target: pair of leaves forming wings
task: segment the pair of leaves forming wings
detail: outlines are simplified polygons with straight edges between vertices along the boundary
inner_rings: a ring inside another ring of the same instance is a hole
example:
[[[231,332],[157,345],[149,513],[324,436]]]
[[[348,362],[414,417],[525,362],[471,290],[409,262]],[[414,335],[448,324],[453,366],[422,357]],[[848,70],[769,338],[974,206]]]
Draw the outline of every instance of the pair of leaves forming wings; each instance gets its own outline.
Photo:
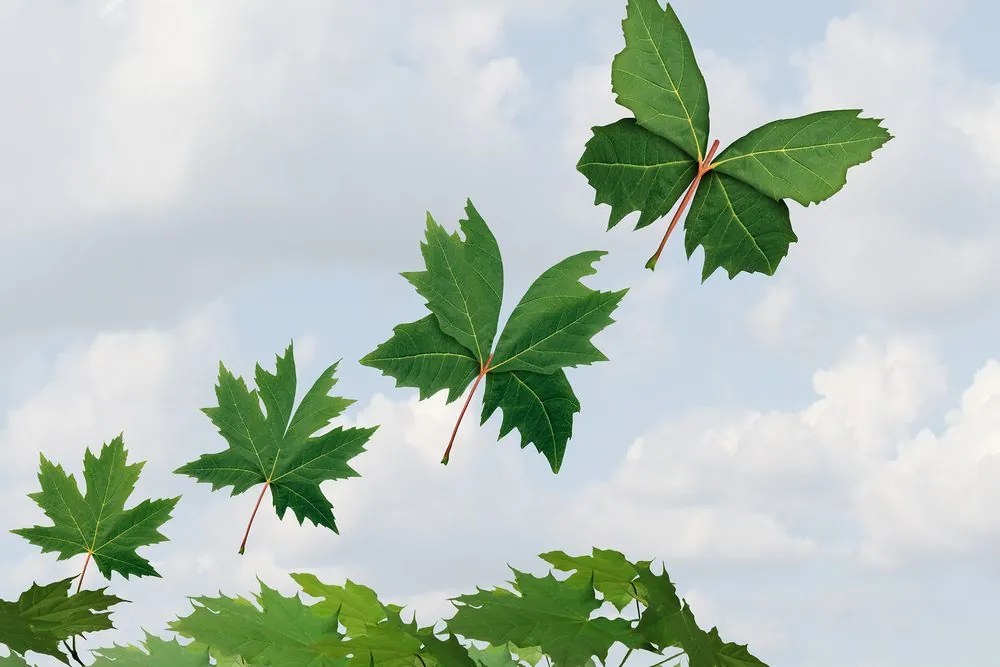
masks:
[[[594,129],[578,166],[596,192],[595,204],[610,204],[609,230],[630,213],[638,211],[637,230],[666,215],[683,196],[660,246],[646,266],[651,269],[688,204],[685,247],[688,258],[700,244],[704,249],[703,281],[721,266],[732,278],[740,272],[762,272],[771,276],[795,240],[785,199],[792,199],[804,206],[828,199],[845,185],[847,169],[871,159],[872,153],[892,138],[879,119],[859,118],[860,110],[827,111],[771,122],[746,134],[715,157],[718,141],[709,149],[709,105],[706,85],[688,37],[669,3],[663,10],[657,0],[629,0],[623,27],[625,47],[612,61],[612,86],[617,102],[635,115]]]
[[[427,270],[402,274],[425,300],[431,314],[419,320],[394,327],[393,336],[360,361],[396,379],[396,386],[416,387],[422,400],[442,390],[448,391],[447,402],[454,401],[473,383],[459,417],[460,422],[477,387],[485,376],[482,424],[500,407],[503,414],[500,438],[516,427],[521,435],[521,448],[531,443],[547,458],[554,473],[559,471],[572,429],[573,416],[581,408],[563,369],[607,360],[589,339],[613,322],[610,315],[628,290],[604,292],[587,288],[580,279],[595,272],[593,265],[605,252],[588,251],[566,258],[543,273],[529,288],[498,335],[503,288],[503,266],[497,242],[483,218],[468,200],[465,219],[460,221],[464,240],[456,232],[450,234],[427,214],[426,241],[420,245]],[[458,426],[457,422],[442,462],[447,463]]]

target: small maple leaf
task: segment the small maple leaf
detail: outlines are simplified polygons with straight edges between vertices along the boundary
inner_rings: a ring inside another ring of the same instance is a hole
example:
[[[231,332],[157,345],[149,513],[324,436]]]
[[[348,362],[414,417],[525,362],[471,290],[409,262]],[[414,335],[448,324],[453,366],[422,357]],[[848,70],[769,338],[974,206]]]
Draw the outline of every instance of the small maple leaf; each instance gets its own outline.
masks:
[[[548,460],[554,473],[559,471],[572,429],[573,416],[581,408],[563,369],[607,360],[590,339],[614,321],[610,316],[628,290],[601,292],[581,284],[580,279],[595,272],[593,264],[606,253],[598,251],[583,252],[565,259],[548,269],[532,284],[512,312],[503,330],[497,335],[503,288],[503,267],[496,239],[470,200],[466,207],[467,218],[459,221],[466,239],[447,232],[427,214],[426,242],[420,244],[427,270],[402,274],[425,300],[431,314],[417,321],[395,326],[393,336],[359,361],[396,379],[396,386],[416,387],[421,400],[443,390],[448,390],[447,402],[454,401],[472,383],[441,463],[447,463],[459,425],[480,382],[486,377],[481,424],[499,408],[503,410],[500,438],[516,427],[520,431],[522,449],[532,443]]]
[[[762,272],[771,276],[796,238],[791,226],[786,198],[805,206],[828,199],[845,185],[848,168],[868,161],[874,152],[892,138],[879,119],[860,118],[860,110],[825,111],[771,122],[746,134],[715,157],[719,144],[717,139],[709,149],[709,106],[707,89],[689,40],[670,4],[663,9],[657,0],[629,0],[623,27],[625,47],[612,61],[612,87],[617,101],[635,115],[603,127],[595,127],[577,167],[596,191],[595,204],[610,204],[609,230],[634,210],[640,213],[635,229],[644,228],[668,213],[684,194],[656,252],[645,266],[653,269],[673,229],[690,203],[686,226],[685,250],[689,258],[700,244],[704,249],[703,281],[722,266],[732,278],[740,272]]]
[[[273,375],[258,364],[255,370],[257,389],[250,391],[242,378],[234,376],[221,362],[216,393],[219,406],[203,409],[230,446],[224,451],[206,454],[174,471],[211,485],[213,491],[228,486],[232,487],[231,495],[240,494],[257,485],[263,484],[238,553],[244,553],[251,525],[266,491],[270,488],[275,509],[280,519],[290,507],[300,525],[306,520],[338,532],[331,504],[320,488],[321,482],[359,476],[348,464],[349,460],[364,451],[364,445],[378,428],[337,428],[318,434],[355,401],[328,395],[335,384],[336,362],[323,372],[293,411],[296,391],[296,370],[291,343],[283,356],[276,355],[276,370]]]
[[[54,657],[69,665],[69,661],[59,649],[59,642],[86,633],[113,628],[107,609],[124,600],[105,593],[105,589],[80,591],[73,595],[68,594],[74,576],[66,579],[42,586],[34,584],[15,601],[0,600],[0,644],[4,644],[16,655],[31,651]],[[11,664],[27,664],[18,657],[10,656]]]
[[[82,554],[87,554],[83,574],[92,558],[103,576],[109,579],[113,571],[127,578],[131,575],[160,577],[149,561],[137,554],[138,548],[167,540],[158,529],[167,521],[179,498],[145,500],[130,509],[125,509],[126,502],[133,492],[144,462],[128,464],[123,439],[121,435],[104,445],[97,457],[88,448],[84,454],[83,475],[86,485],[86,495],[81,494],[73,475],[67,475],[61,465],[54,464],[41,455],[38,477],[42,490],[29,495],[52,521],[53,526],[36,526],[11,531],[39,547],[44,552],[57,552],[59,560]]]

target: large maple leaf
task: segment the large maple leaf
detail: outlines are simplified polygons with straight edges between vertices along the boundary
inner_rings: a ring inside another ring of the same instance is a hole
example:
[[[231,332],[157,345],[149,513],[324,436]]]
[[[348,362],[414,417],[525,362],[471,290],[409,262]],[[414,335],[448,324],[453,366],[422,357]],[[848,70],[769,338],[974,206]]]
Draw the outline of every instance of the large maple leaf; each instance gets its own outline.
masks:
[[[73,595],[68,595],[73,577],[42,586],[34,584],[15,601],[0,600],[0,643],[5,645],[17,655],[30,651],[54,657],[69,665],[69,661],[59,648],[59,643],[75,636],[113,628],[107,608],[124,601],[119,598],[105,593],[105,589],[80,591]],[[10,664],[27,664],[20,658],[11,655]]]
[[[427,214],[426,241],[420,245],[427,270],[402,274],[425,300],[431,314],[417,321],[395,326],[393,336],[360,361],[396,379],[396,386],[417,387],[420,400],[446,389],[448,402],[454,401],[472,383],[442,461],[447,464],[458,426],[480,381],[486,379],[481,424],[500,408],[503,414],[500,438],[515,428],[519,429],[522,449],[532,443],[548,460],[554,473],[559,471],[572,430],[573,415],[581,408],[563,369],[607,360],[590,339],[614,321],[610,316],[628,290],[605,292],[590,289],[579,280],[596,272],[592,265],[606,253],[598,251],[583,252],[565,259],[548,269],[530,286],[497,337],[503,289],[503,268],[497,241],[484,220],[468,200],[465,219],[459,221],[465,238],[447,232]]]
[[[203,646],[179,644],[176,640],[164,640],[145,632],[145,639],[140,646],[117,646],[93,651],[97,659],[90,667],[210,667],[209,650]]]
[[[336,362],[324,370],[295,409],[296,373],[292,344],[283,355],[277,355],[274,375],[257,365],[255,371],[257,389],[250,391],[242,377],[235,377],[221,362],[216,393],[219,406],[203,409],[230,446],[224,451],[206,454],[174,471],[212,485],[213,491],[228,486],[232,487],[231,496],[262,484],[250,521],[255,517],[264,494],[270,488],[274,507],[280,519],[290,507],[300,525],[306,520],[338,532],[331,504],[320,488],[322,481],[354,478],[359,474],[347,464],[350,459],[364,451],[364,445],[378,428],[337,428],[319,433],[355,401],[328,395],[335,384]],[[250,529],[248,524],[239,552],[244,553]]]
[[[573,667],[592,665],[592,658],[596,657],[603,663],[611,646],[616,642],[632,642],[630,623],[624,619],[590,618],[602,604],[591,585],[581,585],[577,582],[559,581],[550,574],[540,578],[511,568],[515,575],[514,592],[503,588],[488,590],[479,589],[476,593],[452,598],[459,610],[447,621],[448,629],[467,638],[485,641],[495,645],[511,642],[518,646],[537,646],[558,665]]]
[[[657,0],[629,0],[623,27],[625,46],[612,63],[612,87],[618,103],[632,111],[635,117],[594,128],[578,166],[596,192],[595,203],[610,204],[609,230],[631,212],[639,211],[637,230],[667,214],[684,194],[656,252],[645,266],[653,269],[672,231],[690,203],[686,226],[685,248],[689,258],[699,245],[704,249],[703,281],[722,266],[732,278],[742,271],[772,274],[797,238],[791,226],[786,198],[804,205],[824,201],[845,186],[848,168],[870,160],[872,153],[892,138],[879,119],[860,118],[860,110],[825,111],[771,122],[737,140],[716,157],[719,141],[708,147],[709,109],[707,88],[689,40],[670,4],[663,9]]]
[[[38,478],[41,485],[41,491],[29,495],[52,521],[53,526],[36,526],[11,531],[38,546],[45,552],[57,552],[59,561],[82,553],[87,555],[83,572],[92,558],[102,575],[109,578],[114,571],[127,578],[131,575],[144,576],[160,576],[148,561],[136,553],[138,548],[167,540],[158,530],[168,519],[179,498],[145,500],[130,509],[125,509],[125,504],[133,492],[144,462],[128,464],[123,439],[121,435],[104,445],[97,457],[88,448],[84,454],[83,475],[86,485],[86,495],[82,495],[73,475],[68,475],[61,465],[53,464],[41,454]]]

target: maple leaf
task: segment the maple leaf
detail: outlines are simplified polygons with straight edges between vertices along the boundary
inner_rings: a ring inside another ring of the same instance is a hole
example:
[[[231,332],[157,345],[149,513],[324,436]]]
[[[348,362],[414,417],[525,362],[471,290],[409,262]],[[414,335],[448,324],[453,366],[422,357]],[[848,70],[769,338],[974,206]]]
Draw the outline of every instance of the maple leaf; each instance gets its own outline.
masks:
[[[573,573],[568,581],[584,585],[588,582],[592,582],[593,587],[604,596],[605,601],[611,602],[620,612],[638,596],[638,591],[633,583],[638,577],[638,568],[648,566],[651,561],[639,561],[636,565],[627,560],[621,552],[594,547],[591,555],[581,556],[570,556],[561,551],[553,551],[544,553],[539,556],[558,570]]]
[[[260,582],[260,594],[254,596],[254,602],[241,597],[232,598],[225,596],[192,598],[193,613],[168,624],[173,631],[209,647],[214,658],[240,658],[253,664],[262,666],[345,667],[347,661],[327,656],[318,644],[325,639],[341,639],[336,616],[318,616],[298,596],[286,597]]]
[[[635,116],[594,129],[577,166],[595,190],[595,204],[610,204],[609,230],[631,212],[639,212],[636,230],[647,226],[668,213],[681,198],[660,245],[645,266],[653,270],[669,236],[690,204],[686,225],[685,251],[689,259],[698,245],[704,249],[703,281],[722,266],[732,278],[740,272],[761,272],[771,276],[796,239],[784,199],[792,199],[802,205],[821,202],[844,187],[848,169],[871,159],[873,152],[893,138],[878,119],[860,117],[861,110],[826,111],[770,122],[741,137],[716,157],[718,139],[708,148],[709,106],[707,89],[688,37],[669,2],[663,9],[657,0],[628,0],[623,27],[625,46],[612,62],[612,87],[618,103],[632,111]]]
[[[546,457],[554,473],[559,471],[572,430],[573,416],[581,408],[563,369],[607,360],[590,339],[614,321],[610,316],[627,291],[605,292],[593,290],[579,281],[595,272],[593,264],[606,253],[593,250],[568,257],[541,274],[513,310],[501,332],[498,323],[503,290],[503,267],[496,239],[470,200],[466,202],[466,218],[459,221],[465,240],[456,232],[450,234],[427,213],[426,241],[420,245],[427,270],[402,274],[425,300],[431,314],[419,320],[394,327],[393,336],[359,361],[396,379],[396,387],[417,387],[420,400],[447,389],[447,403],[455,400],[471,385],[441,462],[447,463],[460,423],[480,382],[485,378],[482,424],[498,409],[502,409],[501,438],[515,428],[520,432],[522,449],[531,444]]]
[[[243,554],[252,524],[265,493],[270,488],[274,507],[280,519],[290,507],[300,525],[306,520],[338,532],[331,504],[319,486],[324,481],[357,477],[358,473],[347,464],[349,460],[364,451],[364,445],[378,428],[337,428],[318,434],[355,401],[328,395],[335,384],[336,362],[324,370],[293,412],[296,390],[296,371],[291,343],[283,356],[277,355],[274,375],[257,365],[255,371],[256,389],[250,392],[243,378],[234,376],[221,362],[216,393],[219,406],[203,409],[230,446],[225,451],[205,454],[174,471],[211,485],[213,491],[231,485],[231,495],[238,495],[257,485],[263,484],[238,552]]]
[[[677,596],[675,588],[664,568],[660,575],[655,575],[646,561],[638,570],[637,588],[646,607],[634,631],[661,650],[666,647],[676,647],[682,649],[687,657],[689,667],[718,667],[722,665],[729,667],[767,667],[764,663],[749,653],[746,645],[723,643],[716,628],[707,632],[699,628],[690,607]]]
[[[590,618],[602,603],[595,595],[592,585],[581,586],[567,581],[558,581],[550,574],[540,578],[511,568],[515,576],[514,591],[502,588],[490,590],[478,589],[477,593],[452,598],[459,610],[447,623],[449,630],[468,638],[481,640],[496,645],[512,642],[518,646],[537,646],[559,666],[576,667],[592,664],[591,659],[595,656],[603,663],[612,644],[619,641],[630,643],[631,627],[625,619]]]
[[[179,498],[145,500],[130,509],[125,510],[125,504],[133,492],[144,462],[128,464],[123,439],[120,435],[104,445],[97,457],[88,448],[84,454],[83,475],[86,485],[86,495],[82,495],[73,475],[67,475],[61,465],[54,464],[40,454],[40,470],[38,476],[42,491],[28,494],[52,521],[52,526],[35,526],[11,531],[41,548],[42,552],[57,552],[59,560],[86,553],[80,584],[91,558],[106,579],[115,571],[127,579],[131,575],[160,577],[149,561],[137,554],[138,548],[167,540],[158,530],[170,515]]]
[[[382,603],[372,589],[346,579],[344,586],[322,583],[314,575],[307,573],[296,573],[291,575],[306,595],[322,599],[310,608],[319,615],[335,616],[349,635],[346,639],[337,638],[321,642],[330,655],[350,657],[350,664],[366,667],[369,661],[378,665],[427,665],[434,662],[451,667],[476,667],[467,650],[453,637],[443,640],[434,635],[433,628],[420,628],[412,621],[406,624],[401,617],[402,606]]]
[[[192,645],[182,645],[175,640],[167,641],[152,635],[147,632],[141,648],[136,646],[119,646],[93,651],[97,659],[90,667],[209,667],[210,663],[208,648]]]
[[[75,576],[42,586],[34,584],[15,601],[0,600],[0,643],[5,645],[17,655],[30,651],[54,657],[67,664],[68,660],[59,648],[59,643],[75,636],[113,628],[108,608],[125,600],[105,593],[105,589],[80,591],[72,595],[68,595],[71,584]],[[26,663],[18,657],[12,656],[7,660],[10,665]]]

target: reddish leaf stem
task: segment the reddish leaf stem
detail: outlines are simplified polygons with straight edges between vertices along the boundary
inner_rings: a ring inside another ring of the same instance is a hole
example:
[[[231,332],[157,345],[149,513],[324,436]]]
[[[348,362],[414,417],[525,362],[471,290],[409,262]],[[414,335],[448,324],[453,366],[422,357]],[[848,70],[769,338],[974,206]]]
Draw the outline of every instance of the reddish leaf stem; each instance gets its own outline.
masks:
[[[644,266],[649,269],[653,270],[673,230],[691,201],[703,176],[714,166],[711,164],[720,143],[716,138],[704,159],[699,163],[698,172],[687,190],[671,221],[657,250]]]
[[[252,524],[260,506],[262,500],[269,486],[269,481],[264,483],[264,485],[258,497],[253,510],[241,543],[238,554],[242,555],[244,554],[246,545]]]
[[[482,366],[479,374],[475,380],[468,394],[453,430],[447,447],[441,462],[444,466],[448,464],[450,457],[450,453],[456,437],[458,429],[467,410],[473,396],[480,382],[489,370],[493,355],[491,354],[487,360]]]
[[[78,582],[76,589],[76,593],[81,592],[83,580],[90,562],[92,558],[92,552],[88,551],[86,557]]]

